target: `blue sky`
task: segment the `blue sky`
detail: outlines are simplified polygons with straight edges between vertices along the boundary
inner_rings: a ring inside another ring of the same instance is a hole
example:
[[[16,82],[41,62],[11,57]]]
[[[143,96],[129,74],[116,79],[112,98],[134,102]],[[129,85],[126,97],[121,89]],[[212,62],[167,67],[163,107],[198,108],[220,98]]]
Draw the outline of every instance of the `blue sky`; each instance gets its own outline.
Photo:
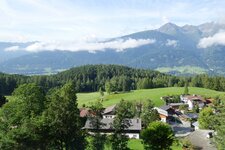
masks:
[[[225,1],[221,0],[0,0],[0,41],[59,41],[90,40],[114,37],[139,31],[150,29],[155,29],[168,22],[172,22],[178,25],[183,25],[188,24],[197,25],[202,23],[214,21],[217,22],[225,22]]]

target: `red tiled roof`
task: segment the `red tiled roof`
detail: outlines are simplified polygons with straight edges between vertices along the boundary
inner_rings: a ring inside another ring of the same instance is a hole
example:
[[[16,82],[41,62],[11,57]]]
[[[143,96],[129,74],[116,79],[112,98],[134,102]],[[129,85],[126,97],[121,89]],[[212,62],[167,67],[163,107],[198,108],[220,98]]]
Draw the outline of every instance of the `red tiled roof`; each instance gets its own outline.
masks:
[[[89,113],[89,109],[87,108],[81,108],[80,111],[80,117],[86,117]]]
[[[190,100],[198,100],[205,101],[203,97],[197,95],[195,96],[187,95],[189,96],[186,96],[184,97]]]

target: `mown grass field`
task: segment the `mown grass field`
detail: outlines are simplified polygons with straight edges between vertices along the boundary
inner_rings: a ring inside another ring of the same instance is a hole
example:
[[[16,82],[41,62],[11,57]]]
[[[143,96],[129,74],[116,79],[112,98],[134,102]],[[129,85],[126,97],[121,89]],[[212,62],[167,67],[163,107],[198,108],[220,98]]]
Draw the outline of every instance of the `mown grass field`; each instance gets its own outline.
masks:
[[[179,95],[183,93],[184,89],[183,87],[171,87],[167,88],[162,88],[150,89],[136,90],[129,92],[126,93],[112,94],[109,95],[105,93],[104,97],[103,104],[105,107],[108,106],[118,103],[122,99],[130,101],[145,101],[146,99],[150,99],[154,102],[156,106],[160,106],[164,104],[164,103],[160,98],[160,97],[168,95],[179,94]],[[84,103],[87,107],[91,103],[96,102],[99,98],[100,100],[100,93],[98,92],[94,92],[92,93],[79,93],[77,94],[79,107],[81,107]],[[220,92],[203,88],[191,87],[189,87],[189,93],[192,94],[197,94],[208,97],[223,96],[225,96],[225,92]]]
[[[144,150],[144,146],[142,142],[142,140],[138,139],[130,139],[128,142],[128,146],[130,149],[131,150]],[[176,145],[176,143],[174,143],[171,147],[172,150],[182,150],[182,149],[181,145]],[[111,148],[106,146],[105,145],[105,150],[111,150]]]

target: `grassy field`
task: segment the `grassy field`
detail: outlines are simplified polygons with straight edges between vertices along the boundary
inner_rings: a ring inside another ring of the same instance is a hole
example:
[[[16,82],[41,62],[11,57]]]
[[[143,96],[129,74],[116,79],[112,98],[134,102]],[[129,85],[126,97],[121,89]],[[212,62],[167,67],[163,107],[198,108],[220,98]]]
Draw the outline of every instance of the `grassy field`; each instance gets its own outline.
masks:
[[[160,97],[168,95],[176,94],[180,94],[179,95],[183,93],[184,89],[183,87],[171,87],[167,88],[160,88],[152,89],[136,90],[129,92],[125,93],[113,94],[108,95],[105,93],[103,104],[105,106],[109,106],[117,103],[122,99],[130,101],[143,101],[147,99],[151,99],[155,104],[156,106],[160,106],[164,104],[164,103],[160,98]],[[77,94],[79,107],[81,107],[83,104],[88,105],[92,102],[94,102],[99,99],[100,99],[100,95],[99,92],[94,92],[92,93],[79,93]],[[197,94],[208,97],[223,96],[225,95],[225,92],[220,92],[212,90],[201,88],[193,87],[189,87],[189,93],[192,94]]]
[[[128,143],[128,148],[129,146],[130,150],[144,150],[144,145],[142,144],[142,140],[138,139],[130,139]],[[171,149],[174,150],[182,150],[182,147],[179,145],[173,144],[173,146],[171,146]],[[111,150],[111,148],[109,147],[105,147],[105,150]]]
[[[170,87],[168,88],[162,88],[150,89],[136,90],[129,92],[116,94],[112,94],[108,95],[107,93],[104,93],[104,97],[103,104],[105,107],[118,103],[122,99],[130,101],[145,101],[146,99],[150,99],[154,102],[156,106],[160,106],[164,104],[164,102],[159,98],[163,96],[170,95],[179,94],[179,95],[183,93],[184,89],[183,87]],[[84,103],[87,106],[95,102],[100,99],[100,93],[98,92],[94,92],[90,93],[79,93],[77,94],[78,100],[78,104],[81,108]],[[189,93],[192,94],[197,94],[208,97],[223,96],[225,96],[225,92],[220,92],[203,88],[191,87],[189,87]],[[6,96],[8,100],[13,100],[13,97],[11,96]]]

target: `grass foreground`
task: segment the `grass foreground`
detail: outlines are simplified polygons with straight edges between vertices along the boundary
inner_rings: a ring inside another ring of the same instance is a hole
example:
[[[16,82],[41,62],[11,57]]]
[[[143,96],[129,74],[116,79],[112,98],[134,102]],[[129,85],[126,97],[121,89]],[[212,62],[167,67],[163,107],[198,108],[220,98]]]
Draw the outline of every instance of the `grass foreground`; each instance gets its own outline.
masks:
[[[120,100],[122,99],[130,101],[135,101],[139,102],[140,101],[144,101],[147,99],[151,99],[154,103],[156,106],[160,106],[164,104],[163,100],[160,99],[160,97],[170,95],[180,95],[183,93],[184,89],[183,87],[169,87],[167,88],[158,88],[152,89],[134,90],[129,92],[114,94],[110,94],[110,95],[105,93],[104,95],[103,106],[107,107],[108,106],[119,103]],[[84,104],[87,106],[94,102],[95,102],[100,99],[100,93],[98,92],[94,92],[90,93],[79,93],[77,94],[79,107],[80,107]],[[213,90],[203,88],[193,87],[189,87],[189,93],[192,94],[196,94],[201,95],[207,97],[214,97],[219,96],[221,97],[225,95],[225,92],[221,92]]]
[[[131,150],[144,150],[144,146],[141,139],[130,139],[128,142],[128,148]],[[182,146],[181,145],[177,145],[175,142],[171,147],[172,150],[182,150]],[[109,147],[105,147],[105,150],[111,150],[111,148]]]

